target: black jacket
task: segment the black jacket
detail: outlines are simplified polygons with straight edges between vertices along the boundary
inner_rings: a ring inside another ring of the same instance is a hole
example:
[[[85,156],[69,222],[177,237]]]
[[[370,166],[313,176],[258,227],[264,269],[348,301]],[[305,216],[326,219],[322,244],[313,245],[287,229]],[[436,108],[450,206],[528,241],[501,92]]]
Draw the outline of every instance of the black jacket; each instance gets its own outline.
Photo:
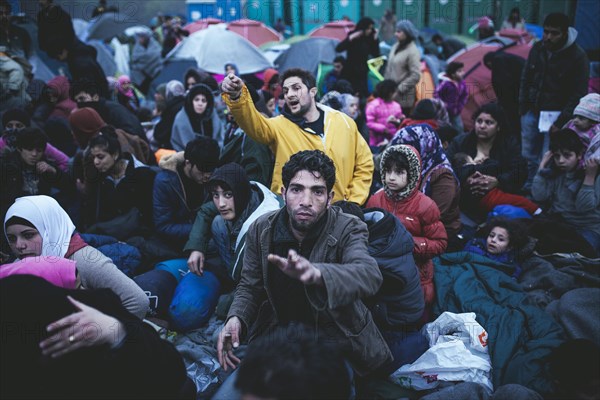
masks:
[[[96,49],[86,44],[75,38],[68,49],[67,63],[72,76],[73,81],[77,81],[83,79],[93,81],[102,97],[106,99],[109,95],[108,85],[105,73],[96,59],[97,55]]]
[[[69,290],[56,287],[39,277],[22,275],[5,278],[0,283],[0,321],[3,326],[9,325],[14,328],[2,334],[3,352],[0,362],[0,398],[73,399],[92,398],[132,399],[136,398],[153,399],[178,398],[187,379],[184,361],[172,344],[160,338],[155,330],[125,309],[116,295],[108,289],[88,290]],[[48,337],[45,327],[50,323],[78,311],[67,299],[67,295],[116,319],[123,324],[126,334],[124,341],[111,350],[107,345],[83,347],[59,358],[52,358],[42,355],[38,342]]]
[[[367,82],[368,68],[367,61],[371,58],[376,57],[380,54],[378,41],[372,36],[362,36],[354,40],[350,41],[348,37],[341,42],[336,47],[336,52],[347,51],[347,57],[346,66],[342,71],[341,77],[351,82],[355,91],[359,91],[364,96],[368,95],[367,90]],[[353,33],[352,31],[349,35]]]
[[[75,34],[71,17],[69,14],[58,5],[51,4],[47,9],[39,11],[37,15],[38,31],[38,41],[40,49],[47,53],[53,58],[56,54],[65,43],[71,43],[75,37]]]
[[[157,124],[154,129],[154,140],[157,144],[159,148],[172,149],[171,140],[171,134],[174,121],[177,114],[183,107],[185,103],[185,96],[177,96],[168,100],[164,111],[162,112],[160,121]]]
[[[22,161],[20,154],[16,150],[12,151],[5,149],[0,155],[0,194],[1,210],[3,214],[14,202],[16,198],[28,195],[52,195],[52,188],[60,190],[62,194],[68,198],[75,195],[75,186],[73,181],[69,175],[61,170],[50,162],[46,161],[55,168],[56,174],[47,173],[43,174],[36,173],[34,167],[31,171],[37,182],[37,191],[34,193],[28,192],[23,189],[24,181],[24,174],[27,168]]]
[[[365,302],[370,306],[375,321],[380,329],[384,330],[398,328],[418,322],[422,315],[425,307],[423,291],[420,282],[419,273],[413,257],[413,239],[401,222],[392,214],[382,209],[371,208],[364,211],[366,221],[369,231],[369,241],[368,245],[369,255],[375,259],[383,276],[383,283],[377,294]]]
[[[561,128],[567,121],[571,119],[573,110],[577,106],[579,99],[587,94],[589,75],[589,61],[583,49],[575,43],[577,32],[574,28],[569,28],[568,40],[563,48],[555,52],[550,52],[545,49],[541,41],[536,43],[529,54],[521,79],[519,102],[520,111],[522,115],[529,111],[562,111],[554,125]]]
[[[90,182],[88,193],[86,193],[83,210],[83,216],[88,227],[98,222],[109,221],[128,212],[134,207],[138,208],[141,213],[141,219],[148,227],[152,227],[152,199],[155,171],[147,167],[135,167],[131,155],[127,154],[124,156],[129,160],[124,177],[115,185],[113,181],[104,175],[99,175],[95,182]]]

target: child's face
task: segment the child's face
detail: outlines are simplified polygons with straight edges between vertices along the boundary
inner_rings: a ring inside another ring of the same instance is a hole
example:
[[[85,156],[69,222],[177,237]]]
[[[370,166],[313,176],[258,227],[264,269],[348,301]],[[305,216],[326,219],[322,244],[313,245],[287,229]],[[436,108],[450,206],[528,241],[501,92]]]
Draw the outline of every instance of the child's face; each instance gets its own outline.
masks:
[[[406,169],[391,168],[390,170],[386,171],[385,176],[385,183],[387,188],[394,192],[399,192],[407,186],[408,182],[408,175]]]
[[[43,159],[44,151],[46,149],[39,148],[34,148],[30,149],[17,149],[21,156],[23,162],[29,166],[34,166]]]
[[[579,164],[581,156],[574,152],[569,150],[563,149],[564,150],[559,150],[553,153],[553,158],[556,165],[559,169],[566,172],[570,172],[575,170]]]
[[[486,248],[488,253],[493,254],[499,254],[505,252],[509,249],[510,245],[509,240],[509,235],[506,229],[501,227],[494,227],[489,234],[486,241]]]
[[[575,114],[573,123],[576,128],[581,131],[587,131],[591,129],[597,122],[594,121],[586,117],[580,116],[581,115],[576,115]]]
[[[464,70],[465,69],[461,68],[460,69],[456,71],[453,75],[453,79],[457,81],[462,81],[464,76]]]

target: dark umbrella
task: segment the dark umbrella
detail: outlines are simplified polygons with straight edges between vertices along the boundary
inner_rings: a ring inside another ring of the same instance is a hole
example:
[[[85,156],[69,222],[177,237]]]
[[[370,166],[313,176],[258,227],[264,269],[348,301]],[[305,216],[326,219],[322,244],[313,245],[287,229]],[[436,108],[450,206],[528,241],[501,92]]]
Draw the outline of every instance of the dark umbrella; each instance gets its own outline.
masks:
[[[195,59],[166,59],[163,64],[163,68],[157,77],[152,81],[151,85],[150,94],[156,93],[156,89],[161,83],[166,83],[172,80],[178,80],[182,83],[186,71],[191,68],[199,68]]]
[[[294,43],[286,52],[281,54],[275,61],[278,70],[282,72],[291,68],[301,68],[309,71],[316,76],[319,63],[332,64],[337,54],[335,48],[339,41],[334,39],[326,38],[316,37],[314,38],[309,38],[300,42]]]
[[[129,16],[116,12],[107,12],[90,21],[85,37],[86,41],[93,39],[104,40],[108,40],[122,33],[127,28],[137,25],[136,21]]]

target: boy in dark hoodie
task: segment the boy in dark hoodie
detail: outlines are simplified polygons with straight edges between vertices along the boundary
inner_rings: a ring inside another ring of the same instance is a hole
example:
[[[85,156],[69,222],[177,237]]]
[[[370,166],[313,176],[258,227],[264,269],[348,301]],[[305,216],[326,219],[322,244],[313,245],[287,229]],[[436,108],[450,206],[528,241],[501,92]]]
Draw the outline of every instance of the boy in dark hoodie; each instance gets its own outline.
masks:
[[[188,265],[191,271],[199,275],[203,274],[204,254],[208,246],[208,242],[211,237],[215,239],[220,257],[228,269],[229,275],[235,283],[239,280],[243,258],[244,243],[245,235],[250,225],[260,216],[267,212],[279,209],[282,205],[280,199],[261,183],[249,180],[244,169],[236,163],[229,163],[217,169],[210,178],[208,186],[213,201],[205,204],[198,212],[188,241],[185,247],[185,251],[192,251],[188,260]]]

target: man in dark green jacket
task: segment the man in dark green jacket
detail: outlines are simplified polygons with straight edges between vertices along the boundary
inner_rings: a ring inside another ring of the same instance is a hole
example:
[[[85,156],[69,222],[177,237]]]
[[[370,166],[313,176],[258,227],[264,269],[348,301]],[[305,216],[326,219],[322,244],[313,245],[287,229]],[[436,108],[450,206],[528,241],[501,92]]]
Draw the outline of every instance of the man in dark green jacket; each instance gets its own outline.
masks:
[[[337,207],[330,207],[335,179],[335,168],[331,159],[319,150],[307,151],[294,154],[282,169],[282,193],[286,206],[279,210],[263,215],[250,228],[247,234],[243,270],[225,326],[220,334],[217,347],[220,362],[224,369],[235,368],[240,361],[234,353],[245,332],[250,342],[254,337],[266,335],[274,326],[287,326],[292,340],[299,324],[308,326],[318,340],[338,345],[355,371],[361,375],[367,374],[391,359],[391,354],[362,299],[374,295],[382,284],[382,276],[375,261],[367,252],[368,232],[366,225],[357,218],[341,212]]]

